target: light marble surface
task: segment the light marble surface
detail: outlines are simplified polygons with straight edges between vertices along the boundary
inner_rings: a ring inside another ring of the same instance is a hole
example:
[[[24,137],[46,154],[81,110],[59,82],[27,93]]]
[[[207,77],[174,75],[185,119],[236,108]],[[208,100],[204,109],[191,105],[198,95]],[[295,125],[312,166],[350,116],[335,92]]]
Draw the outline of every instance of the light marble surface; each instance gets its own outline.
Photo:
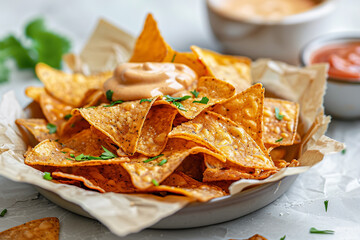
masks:
[[[43,197],[30,185],[12,182],[0,176],[0,209],[7,208],[8,212],[5,217],[0,218],[0,231],[37,218],[56,216],[61,220],[61,240],[93,239],[214,239],[245,238],[259,232],[269,239],[279,239],[286,234],[286,239],[359,239],[360,211],[359,205],[360,197],[360,161],[358,161],[360,153],[360,121],[335,121],[331,125],[327,135],[347,144],[347,154],[337,154],[326,157],[324,161],[300,176],[290,190],[272,204],[254,213],[230,222],[201,228],[181,230],[145,230],[137,234],[132,234],[124,238],[119,238],[113,235],[99,222],[76,215],[53,204]],[[166,40],[177,50],[186,51],[193,44],[216,50],[221,50],[212,36],[207,21],[204,1],[185,0],[179,1],[172,0],[94,1],[63,1],[27,0],[15,1],[0,0],[0,39],[10,32],[20,34],[23,24],[30,19],[37,16],[44,16],[51,27],[69,36],[72,40],[74,50],[78,52],[99,17],[104,17],[135,35],[140,32],[147,11],[153,13]],[[333,30],[360,30],[360,0],[341,0],[332,20]],[[29,101],[23,94],[25,87],[31,85],[41,85],[29,72],[20,72],[14,70],[9,83],[0,85],[0,95],[9,90],[14,90],[20,102],[25,106]],[[311,227],[336,230],[335,235],[315,235],[307,233]],[[324,200],[329,200],[329,209],[327,214],[324,210]]]

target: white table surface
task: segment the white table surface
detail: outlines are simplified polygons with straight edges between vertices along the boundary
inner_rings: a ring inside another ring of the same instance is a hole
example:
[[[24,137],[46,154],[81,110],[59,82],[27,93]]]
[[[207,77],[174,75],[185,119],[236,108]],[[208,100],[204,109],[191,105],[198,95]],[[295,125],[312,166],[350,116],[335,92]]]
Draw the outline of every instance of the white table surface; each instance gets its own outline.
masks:
[[[279,239],[286,234],[286,239],[360,239],[360,125],[360,121],[345,121],[333,120],[327,135],[337,140],[345,142],[347,146],[346,154],[337,154],[328,156],[319,164],[300,176],[290,190],[273,203],[256,212],[230,222],[201,228],[181,230],[147,230],[121,238],[117,237],[111,233],[99,222],[74,214],[55,205],[43,197],[30,185],[13,182],[0,176],[0,210],[7,207],[8,211],[5,217],[0,218],[0,231],[34,219],[52,216],[58,217],[61,222],[60,240],[93,239],[197,239],[213,239],[246,238],[258,232],[270,239]],[[211,34],[206,17],[205,1],[185,0],[180,1],[170,0],[114,0],[108,1],[82,0],[70,1],[26,0],[16,1],[0,0],[0,39],[10,32],[20,35],[25,22],[37,16],[43,16],[50,27],[70,37],[73,44],[73,50],[78,53],[99,17],[104,17],[136,36],[141,30],[146,13],[152,12],[157,20],[161,31],[167,42],[176,50],[187,51],[192,44],[215,50],[221,50]],[[360,0],[340,0],[332,19],[333,30],[360,30]],[[19,72],[14,69],[9,83],[0,84],[0,96],[10,90],[14,90],[19,101],[25,106],[29,101],[23,93],[25,88],[30,85],[41,85],[30,72]],[[335,230],[335,235],[308,234],[310,227]],[[324,212],[324,200],[329,200],[329,212]]]

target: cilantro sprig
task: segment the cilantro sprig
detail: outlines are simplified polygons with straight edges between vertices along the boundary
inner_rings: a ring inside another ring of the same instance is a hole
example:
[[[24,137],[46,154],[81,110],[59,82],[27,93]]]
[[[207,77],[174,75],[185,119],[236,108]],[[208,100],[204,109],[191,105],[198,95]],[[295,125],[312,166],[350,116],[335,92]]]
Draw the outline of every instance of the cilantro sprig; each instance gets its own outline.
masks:
[[[150,158],[147,158],[149,159],[142,161],[145,163],[152,161],[163,156],[164,156],[164,154],[160,154],[160,155]]]
[[[72,158],[65,158],[69,160],[81,161],[98,160],[105,160],[112,159],[117,157],[118,156],[114,154],[110,151],[104,147],[102,145],[102,147],[104,151],[99,157],[88,155],[83,154],[83,153],[76,156],[74,154],[70,154],[70,157]]]
[[[173,63],[176,57],[176,53],[175,53],[172,58],[171,62]]]
[[[283,119],[284,115],[282,115],[281,116],[280,111],[278,107],[275,107],[275,116],[277,120],[281,121]]]
[[[6,215],[7,211],[7,209],[3,209],[0,214],[0,217],[4,217]]]
[[[167,164],[167,159],[163,159],[159,164],[158,162],[158,166],[161,166],[165,164],[166,162]]]
[[[192,97],[190,95],[186,95],[182,97],[172,97],[168,95],[166,95],[164,96],[166,101],[173,103],[178,109],[183,111],[187,111],[181,103],[181,102],[186,100]]]
[[[198,101],[193,101],[193,103],[197,103],[206,104],[209,102],[209,98],[205,97],[202,97],[202,99]]]
[[[275,141],[277,143],[282,141],[284,139],[282,138],[278,139]]]
[[[285,240],[286,239],[286,235],[284,235],[284,236],[279,239],[281,240]]]
[[[106,95],[107,100],[111,102],[112,101],[112,97],[114,92],[111,90],[107,90],[105,95]]]
[[[66,114],[64,117],[65,120],[69,120],[72,116],[72,114]]]
[[[70,44],[69,40],[62,36],[47,29],[47,28],[43,19],[35,19],[27,24],[25,28],[25,38],[21,36],[17,37],[11,34],[0,40],[0,83],[8,81],[10,70],[7,63],[12,60],[14,61],[19,69],[30,69],[34,70],[37,63],[42,62],[47,64],[54,68],[61,69],[62,55],[70,51]]]
[[[46,126],[46,127],[49,131],[50,134],[52,134],[56,133],[57,129],[57,126],[51,123],[48,123]]]
[[[141,99],[140,102],[140,104],[144,102],[151,102],[153,100],[149,99]]]
[[[53,179],[51,175],[52,174],[48,172],[44,172],[43,178],[46,180],[50,180],[49,181]]]
[[[151,183],[152,182],[154,186],[159,186],[159,184],[157,180],[153,179],[152,179]]]
[[[199,94],[199,92],[195,90],[189,92],[195,97],[193,98],[197,98]]]
[[[104,107],[109,107],[114,106],[114,105],[123,103],[125,101],[119,100],[111,102],[109,105],[104,105]]]
[[[327,213],[328,208],[328,204],[329,200],[325,200],[324,203],[325,210]]]
[[[319,230],[313,227],[311,227],[309,232],[315,234],[334,234],[335,232],[336,231],[330,230]]]

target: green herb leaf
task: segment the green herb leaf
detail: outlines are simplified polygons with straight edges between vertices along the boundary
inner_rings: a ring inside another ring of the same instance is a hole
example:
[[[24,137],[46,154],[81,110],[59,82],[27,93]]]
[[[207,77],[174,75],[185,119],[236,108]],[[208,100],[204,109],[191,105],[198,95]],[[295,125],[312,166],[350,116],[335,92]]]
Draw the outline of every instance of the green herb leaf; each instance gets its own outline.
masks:
[[[75,158],[75,155],[74,154],[70,154],[70,157]]]
[[[74,128],[75,126],[74,122],[73,124],[70,125],[71,128]]]
[[[171,102],[176,102],[174,101],[179,102],[180,102],[188,99],[192,97],[190,95],[186,95],[182,97],[172,97],[168,95],[166,95],[164,96],[166,101]]]
[[[180,102],[173,102],[173,103],[178,109],[186,112],[187,111],[184,107]]]
[[[158,162],[158,166],[161,166],[165,164],[166,162],[167,164],[167,159],[163,159],[159,164]]]
[[[140,104],[144,102],[151,102],[153,100],[149,99],[141,99],[140,102]]]
[[[198,93],[195,89],[194,91],[190,91],[190,93],[194,96],[192,97],[197,98],[199,94],[199,91]]]
[[[164,156],[164,154],[160,154],[160,155],[153,157],[143,161],[145,163],[152,161],[163,156]]]
[[[346,149],[343,149],[341,152],[342,155],[346,154]]]
[[[112,101],[112,97],[114,92],[111,90],[107,90],[106,92],[106,96],[107,100],[111,102]]]
[[[114,154],[110,151],[104,147],[102,145],[102,147],[104,151],[100,157],[101,157],[101,159],[105,160],[115,158],[118,156]]]
[[[311,228],[310,229],[310,233],[319,234],[333,234],[336,233],[332,230],[319,230],[313,227]]]
[[[47,126],[46,126],[49,131],[50,134],[56,133],[57,129],[57,126],[51,123],[48,123]]]
[[[280,142],[284,139],[282,138],[278,139],[274,142],[278,143],[276,142]]]
[[[193,101],[193,103],[197,103],[206,104],[209,102],[209,98],[205,97],[201,97],[203,98],[199,101]]]
[[[75,160],[70,158],[65,158],[65,159],[70,160],[74,161],[72,160]]]
[[[63,154],[66,154],[68,152],[62,151]]]
[[[44,172],[43,178],[46,180],[51,180],[54,178],[51,177],[51,173],[47,172]]]
[[[0,214],[0,217],[4,217],[7,212],[7,209],[3,209]]]
[[[280,111],[278,107],[275,107],[275,115],[276,119],[281,121],[283,119],[284,115],[282,115],[281,116]]]
[[[85,157],[85,155],[83,154],[81,154],[75,157],[76,162],[77,161],[81,161],[86,160]]]
[[[123,101],[122,100],[119,100],[111,102],[109,105],[104,105],[104,107],[109,107],[114,106],[114,105],[123,103]]]
[[[177,54],[174,54],[171,61],[173,63],[175,59],[176,55]]]
[[[68,114],[64,116],[65,121],[66,120],[69,120],[72,116],[72,114]]]
[[[159,184],[155,179],[151,179],[153,180],[150,182],[152,182],[154,186],[159,186]]]
[[[324,203],[326,213],[327,212],[328,206],[328,204],[329,200],[325,200]]]
[[[286,236],[285,234],[284,236],[279,239],[281,240],[285,240]]]

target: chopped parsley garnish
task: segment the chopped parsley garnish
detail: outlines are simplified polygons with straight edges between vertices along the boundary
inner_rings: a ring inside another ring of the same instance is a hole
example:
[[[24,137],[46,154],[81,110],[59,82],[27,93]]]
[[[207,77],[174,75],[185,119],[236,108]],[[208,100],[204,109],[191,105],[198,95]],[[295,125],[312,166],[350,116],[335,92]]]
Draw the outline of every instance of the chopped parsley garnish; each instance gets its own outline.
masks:
[[[63,154],[66,154],[68,152],[62,151]]]
[[[149,99],[141,99],[140,102],[140,104],[144,102],[151,102],[153,100]]]
[[[47,172],[44,172],[43,178],[46,180],[51,180],[54,178],[51,177],[51,173]]]
[[[343,149],[341,152],[342,155],[346,154],[346,149]]]
[[[177,54],[174,54],[171,61],[173,63],[175,59],[176,55]]]
[[[68,160],[72,160],[74,159],[68,158],[64,158]]]
[[[7,212],[7,209],[3,209],[0,214],[0,217],[4,217]]]
[[[65,121],[66,120],[69,120],[72,116],[72,114],[68,114],[64,116]]]
[[[72,123],[70,127],[72,128],[76,127],[75,126],[74,122],[73,125]]]
[[[49,131],[50,134],[56,133],[57,129],[57,126],[51,123],[48,123],[46,127]]]
[[[112,97],[114,92],[112,90],[108,90],[107,92],[106,90],[106,96],[107,100],[111,102],[112,101]]]
[[[178,109],[183,111],[187,111],[184,107],[180,102],[188,99],[192,97],[188,95],[186,95],[182,97],[172,97],[168,95],[166,95],[164,96],[166,101],[173,103]]]
[[[109,107],[114,106],[114,105],[123,103],[123,101],[122,100],[119,100],[111,102],[109,105],[104,105],[104,107]]]
[[[195,89],[194,91],[190,91],[190,93],[195,97],[193,98],[197,98],[199,94],[199,91],[198,93]]]
[[[282,115],[281,116],[280,111],[278,107],[275,107],[275,115],[276,119],[281,121],[283,119],[284,115]]]
[[[201,97],[203,98],[199,101],[193,101],[193,103],[197,103],[206,104],[209,102],[209,98],[205,97]]]
[[[159,164],[158,162],[158,166],[161,166],[165,164],[166,162],[167,164],[167,159],[163,159]]]
[[[151,179],[153,180],[150,182],[152,182],[154,186],[159,186],[159,184],[155,179]]]
[[[324,203],[326,213],[327,212],[328,206],[328,204],[329,200],[325,200]]]
[[[276,142],[280,142],[284,139],[282,138],[278,139],[274,142],[278,143]]]
[[[81,161],[96,160],[106,160],[110,159],[115,158],[118,156],[114,154],[110,151],[104,147],[102,145],[102,147],[104,151],[99,157],[88,155],[81,154],[77,156],[73,155],[75,154],[70,154],[70,157],[74,158],[72,159],[68,159],[71,160]]]
[[[319,230],[313,227],[311,228],[310,229],[310,233],[319,234],[333,234],[336,232],[332,230]]]
[[[164,156],[164,154],[160,154],[160,155],[153,157],[143,161],[145,163],[152,161],[163,156]]]
[[[281,240],[285,240],[286,236],[285,234],[284,236],[279,239]]]

